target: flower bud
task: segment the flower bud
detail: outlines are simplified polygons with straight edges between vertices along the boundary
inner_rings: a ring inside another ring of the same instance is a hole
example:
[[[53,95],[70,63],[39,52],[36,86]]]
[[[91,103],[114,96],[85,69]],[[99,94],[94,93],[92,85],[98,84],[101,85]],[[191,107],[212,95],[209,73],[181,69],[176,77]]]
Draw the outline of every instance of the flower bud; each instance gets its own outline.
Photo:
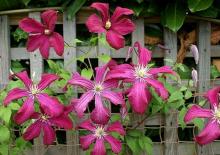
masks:
[[[197,87],[198,78],[198,74],[196,69],[195,71],[194,67],[191,74],[193,82],[193,84],[194,87]]]
[[[192,44],[191,46],[190,44],[190,52],[192,52],[194,59],[196,64],[198,64],[199,58],[199,54],[198,49],[196,45]]]

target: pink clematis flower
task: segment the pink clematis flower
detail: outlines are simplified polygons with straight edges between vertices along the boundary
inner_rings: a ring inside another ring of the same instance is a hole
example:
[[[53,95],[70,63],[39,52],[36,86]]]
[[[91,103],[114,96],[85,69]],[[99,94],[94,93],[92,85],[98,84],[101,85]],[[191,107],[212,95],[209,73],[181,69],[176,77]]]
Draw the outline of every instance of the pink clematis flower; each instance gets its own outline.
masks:
[[[45,145],[49,145],[53,143],[55,139],[56,135],[55,132],[54,127],[57,127],[67,129],[72,129],[73,127],[72,120],[69,118],[67,113],[62,113],[58,116],[54,116],[48,115],[43,112],[43,110],[40,111],[43,113],[38,113],[36,112],[31,115],[31,119],[35,119],[34,123],[29,126],[23,135],[23,138],[28,141],[33,139],[39,136],[42,130],[44,134],[43,135],[43,142]]]
[[[109,4],[105,3],[94,3],[90,6],[100,12],[101,16],[101,18],[95,14],[91,15],[88,19],[86,23],[86,25],[88,28],[90,32],[97,33],[105,33],[106,35],[106,39],[110,46],[116,49],[120,49],[120,48],[124,47],[125,41],[123,35],[126,35],[134,31],[135,27],[134,23],[129,19],[128,20],[128,16],[133,14],[133,11],[129,9],[125,8],[117,7],[112,16],[110,18],[109,9]]]
[[[64,42],[63,38],[59,33],[55,32],[54,33],[55,24],[57,20],[57,11],[53,10],[49,10],[42,13],[41,16],[43,23],[43,24],[39,22],[34,19],[30,18],[26,18],[22,19],[19,23],[19,27],[26,32],[29,33],[29,37],[27,43],[27,50],[30,52],[32,52],[39,48],[41,54],[46,60],[47,58],[48,60],[50,47],[53,47],[58,55],[61,56],[62,56],[64,49]]]
[[[169,95],[168,92],[162,83],[157,80],[157,78],[158,74],[163,73],[175,74],[171,69],[169,66],[165,66],[158,68],[149,68],[148,63],[151,59],[151,53],[148,49],[141,47],[139,43],[137,41],[134,46],[134,47],[138,47],[138,63],[135,65],[126,64],[116,65],[112,65],[106,77],[106,79],[120,79],[126,82],[132,83],[132,87],[127,91],[129,100],[131,105],[134,112],[139,113],[141,114],[145,112],[147,107],[151,100],[151,95],[147,87],[148,85],[153,86],[155,90],[164,100],[168,98]]]
[[[77,73],[74,73],[71,80],[68,81],[68,84],[77,85],[85,89],[87,91],[77,100],[78,101],[72,105],[74,105],[74,109],[80,118],[81,117],[82,117],[84,112],[87,108],[88,104],[91,100],[95,99],[95,108],[91,113],[91,118],[95,123],[100,124],[105,124],[108,122],[110,115],[109,109],[104,106],[103,101],[107,99],[111,102],[116,105],[124,104],[124,99],[123,101],[122,93],[118,92],[114,92],[110,90],[113,88],[117,88],[118,84],[119,83],[115,80],[105,80],[105,76],[108,64],[105,65],[101,67],[96,67],[96,76],[94,81],[89,80],[82,77]]]
[[[92,143],[95,143],[93,150],[91,153],[91,155],[106,155],[106,152],[104,143],[105,141],[109,143],[113,152],[116,154],[120,153],[122,146],[121,147],[121,142],[117,139],[110,135],[112,131],[113,132],[116,132],[120,134],[121,135],[125,135],[125,132],[120,122],[115,122],[109,125],[102,125],[94,124],[89,120],[87,120],[83,122],[78,126],[81,128],[91,131],[91,134],[85,136],[81,136],[80,139],[80,143],[83,150],[87,150]]]
[[[204,145],[212,142],[220,137],[220,110],[219,99],[220,87],[216,87],[212,89],[211,89],[207,92],[205,96],[208,100],[211,106],[211,108],[209,109],[204,109],[201,107],[197,105],[193,105],[187,112],[185,116],[184,121],[187,123],[194,119],[195,118],[208,118],[208,122],[205,127],[199,134],[199,135],[195,137],[195,141],[201,145]]]
[[[30,117],[34,112],[34,102],[36,98],[39,102],[41,107],[45,112],[46,113],[52,116],[56,116],[60,115],[63,111],[63,105],[59,103],[56,99],[50,97],[45,93],[43,93],[43,90],[51,84],[51,83],[59,78],[57,75],[53,74],[43,74],[41,78],[41,81],[37,84],[33,83],[29,77],[28,76],[26,71],[25,71],[18,73],[14,75],[19,78],[24,84],[26,88],[25,89],[15,88],[10,91],[9,92],[3,102],[4,106],[8,105],[11,101],[22,98],[22,97],[26,97],[26,98],[22,106],[16,114],[15,113],[14,119],[17,124],[21,124],[22,123],[29,119]]]

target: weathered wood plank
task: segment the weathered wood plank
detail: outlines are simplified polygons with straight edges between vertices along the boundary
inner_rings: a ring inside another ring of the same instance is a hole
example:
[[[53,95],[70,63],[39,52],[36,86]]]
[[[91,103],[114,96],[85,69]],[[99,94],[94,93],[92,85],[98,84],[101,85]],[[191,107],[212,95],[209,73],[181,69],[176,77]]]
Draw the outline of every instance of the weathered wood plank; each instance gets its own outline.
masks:
[[[165,116],[165,130],[164,137],[165,141],[164,154],[167,155],[178,155],[177,146],[178,135],[177,130],[178,123],[177,122],[177,111],[173,110],[171,110],[170,113]],[[165,59],[171,59],[175,62],[176,61],[177,51],[177,34],[166,28],[164,28],[164,39],[165,45],[169,50],[166,51]],[[164,63],[168,63],[165,65],[169,65],[172,66],[173,64],[166,62]]]
[[[3,15],[5,16],[0,16],[0,83],[3,87],[7,84],[9,80],[10,68],[10,61],[11,63],[10,56],[10,32],[8,17],[7,15]]]
[[[199,81],[201,80],[198,85],[198,92],[203,92],[207,91],[210,87],[210,85],[208,79],[210,79],[210,60],[211,52],[210,54],[211,46],[210,38],[211,32],[211,23],[207,22],[201,21],[198,26],[198,34],[197,38],[198,48],[200,55],[200,57],[198,67],[198,71]],[[202,147],[198,145],[197,147],[198,155],[210,155],[212,154],[211,145],[207,145],[203,146]]]
[[[67,15],[68,14],[64,13],[63,20],[63,36],[65,41],[68,45],[72,45],[73,43],[73,41],[76,37],[76,26],[75,17],[71,20],[67,20]],[[76,155],[80,154],[79,142],[79,138],[78,131],[74,132],[72,131],[68,131],[66,132],[67,146],[67,155]],[[64,68],[71,72],[75,72],[77,70],[76,56],[76,48],[66,46],[64,52]],[[76,46],[75,44],[72,46]],[[76,122],[73,123],[76,124]]]
[[[30,57],[30,69],[31,79],[34,81],[39,81],[41,78],[41,76],[43,72],[43,60],[40,54],[39,50],[36,50],[36,51],[29,53]],[[44,154],[45,149],[44,149],[43,145],[43,141],[42,134],[40,137],[35,139],[34,142],[34,151],[35,155],[39,155]],[[32,12],[34,13],[29,13],[29,17],[32,18],[36,19],[36,20],[40,21],[40,13],[38,12]],[[26,50],[25,52],[27,52]]]

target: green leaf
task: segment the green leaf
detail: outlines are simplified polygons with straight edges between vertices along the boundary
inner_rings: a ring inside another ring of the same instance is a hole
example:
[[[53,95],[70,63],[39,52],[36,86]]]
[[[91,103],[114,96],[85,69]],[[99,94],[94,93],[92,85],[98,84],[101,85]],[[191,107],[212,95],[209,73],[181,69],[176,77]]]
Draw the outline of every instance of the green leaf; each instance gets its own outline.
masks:
[[[81,72],[81,76],[82,76],[88,79],[92,79],[91,78],[93,75],[93,71],[90,67],[89,69],[84,68]]]
[[[140,138],[139,139],[139,144],[142,150],[146,151],[147,153],[147,155],[152,155],[153,153],[153,143],[151,139],[148,137],[144,136]]]
[[[220,73],[215,65],[212,65],[211,68],[211,78],[215,79],[220,76]]]
[[[195,118],[193,121],[193,122],[195,125],[196,126],[200,129],[198,130],[202,130],[204,126],[204,120],[200,118]]]
[[[185,93],[185,97],[184,95],[185,99],[187,99],[191,98],[193,94],[192,93],[190,90],[187,90]]]
[[[180,121],[178,121],[182,129],[183,129],[187,126],[186,125],[184,121],[184,118],[187,111],[187,108],[183,107],[180,111],[178,116],[178,120]]]
[[[132,6],[132,10],[133,10],[136,16],[139,16],[141,12],[142,12],[144,8],[143,5],[134,5],[136,6]]]
[[[80,9],[82,7],[86,1],[87,0],[76,0],[72,2],[67,8],[67,17],[68,19],[72,19],[74,16]]]
[[[182,92],[178,91],[177,91],[173,93],[172,93],[169,98],[168,101],[169,102],[173,102],[179,100],[180,100],[184,97],[183,96]]]
[[[140,154],[141,150],[141,148],[138,142],[138,139],[128,136],[126,136],[126,142],[128,146],[131,150],[133,153],[134,154]]]
[[[0,137],[0,142],[4,142],[9,141],[10,136],[10,132],[8,128],[6,126],[0,125],[0,134],[1,132]]]
[[[18,103],[14,102],[8,105],[8,107],[12,110],[19,110],[20,109],[20,105]]]
[[[212,6],[208,8],[208,9],[194,13],[197,15],[210,18],[217,18],[218,14],[218,9]]]
[[[192,13],[193,12],[205,10],[211,6],[214,0],[188,0],[188,7]]]
[[[8,155],[8,152],[9,148],[7,144],[0,144],[0,155]]]
[[[28,37],[28,33],[24,32],[22,29],[18,28],[15,30],[16,31],[12,33],[13,36],[16,42],[17,41],[18,42],[23,39],[27,39]]]
[[[31,0],[22,0],[22,2],[26,5],[24,6],[28,6],[28,5]]]
[[[135,129],[131,130],[130,129],[127,133],[128,136],[134,137],[138,138],[136,137],[140,137],[144,134],[140,131]]]
[[[100,61],[105,62],[103,63],[108,63],[111,59],[111,57],[110,56],[106,54],[103,54],[98,57]]]
[[[186,16],[186,10],[183,4],[182,4],[177,1],[174,3],[169,3],[166,7],[165,11],[162,14],[161,19],[162,17],[161,21],[163,25],[163,26],[167,27],[172,30],[172,31],[177,32],[183,24]]]
[[[8,107],[2,107],[4,106],[0,107],[0,118],[7,124],[9,124],[11,116],[12,113],[10,108]]]

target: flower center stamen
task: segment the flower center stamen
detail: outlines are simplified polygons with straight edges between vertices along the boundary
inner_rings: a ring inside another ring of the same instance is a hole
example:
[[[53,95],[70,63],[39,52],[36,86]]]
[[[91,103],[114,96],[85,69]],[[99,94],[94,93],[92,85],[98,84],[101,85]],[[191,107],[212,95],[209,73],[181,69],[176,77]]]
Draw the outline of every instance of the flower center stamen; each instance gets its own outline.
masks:
[[[105,27],[107,30],[110,29],[111,25],[111,23],[108,19],[105,25]]]
[[[45,29],[44,32],[45,35],[50,35],[51,33],[51,31],[49,29]]]
[[[39,93],[40,91],[37,86],[38,85],[33,84],[31,87],[31,91],[30,89],[31,93],[31,94],[35,95]]]
[[[148,73],[149,69],[148,67],[141,66],[137,66],[135,69],[135,73],[134,73],[136,78],[140,79],[149,77],[152,75]]]
[[[103,127],[99,127],[97,128],[96,129],[94,134],[96,136],[94,137],[101,138],[106,135],[106,133]]]
[[[103,89],[102,85],[100,84],[96,84],[94,87],[94,91],[97,93],[101,92]]]
[[[46,115],[42,115],[40,119],[42,122],[47,122],[48,120],[48,116]]]
[[[212,111],[213,115],[213,120],[217,121],[220,125],[220,107],[214,107],[214,110]]]

